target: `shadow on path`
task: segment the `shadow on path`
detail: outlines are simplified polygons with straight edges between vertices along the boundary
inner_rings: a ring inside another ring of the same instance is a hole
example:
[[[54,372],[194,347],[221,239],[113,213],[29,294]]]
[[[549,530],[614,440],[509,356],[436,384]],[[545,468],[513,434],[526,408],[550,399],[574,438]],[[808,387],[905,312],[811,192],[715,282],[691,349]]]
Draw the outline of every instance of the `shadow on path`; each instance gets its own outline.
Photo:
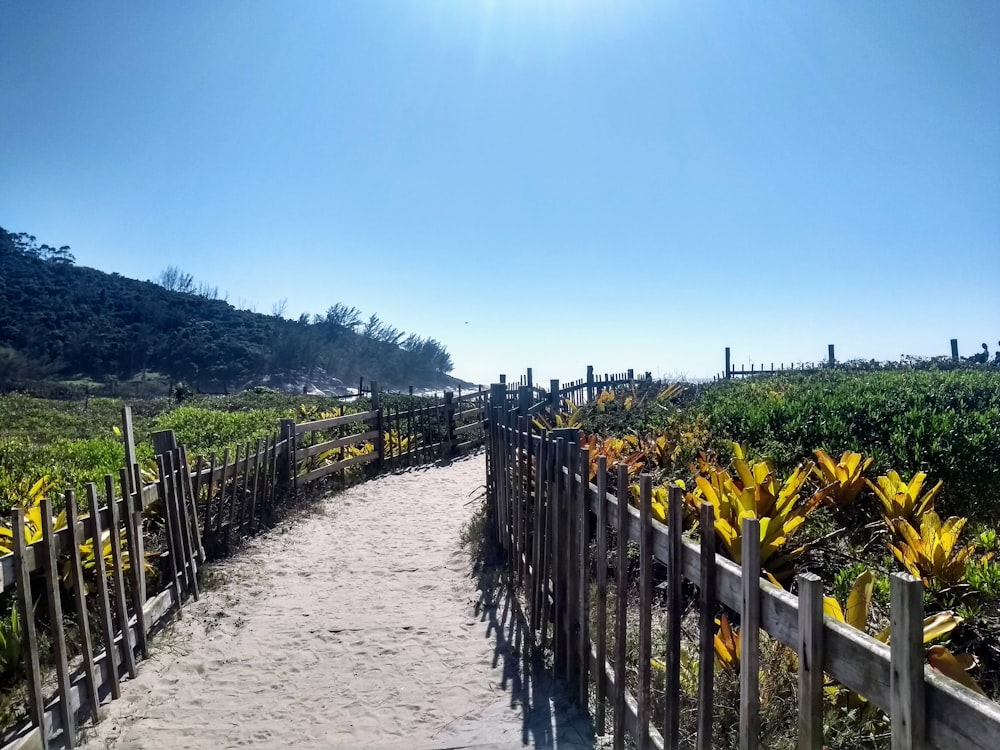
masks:
[[[567,694],[565,683],[557,680],[542,658],[534,655],[532,638],[516,595],[508,585],[503,561],[495,549],[485,544],[476,557],[473,572],[478,581],[479,599],[476,605],[476,615],[486,626],[484,636],[494,641],[493,668],[502,667],[502,688],[510,694],[510,707],[520,707],[522,715],[521,745],[534,748],[559,748],[573,750],[596,747],[592,721],[584,706],[582,710]]]

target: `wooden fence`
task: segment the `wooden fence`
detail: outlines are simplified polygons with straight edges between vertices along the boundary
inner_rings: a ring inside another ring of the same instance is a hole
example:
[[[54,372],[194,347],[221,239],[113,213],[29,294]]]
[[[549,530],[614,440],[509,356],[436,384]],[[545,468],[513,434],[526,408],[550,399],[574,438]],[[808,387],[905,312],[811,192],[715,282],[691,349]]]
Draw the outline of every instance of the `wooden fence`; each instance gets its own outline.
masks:
[[[387,397],[372,383],[372,409],[362,413],[343,413],[301,424],[285,419],[276,434],[193,462],[170,430],[153,434],[157,476],[145,485],[135,455],[130,408],[124,406],[122,418],[127,466],[116,477],[106,476],[102,487],[86,485],[88,514],[81,518],[74,493],[65,493],[65,523],[53,517],[52,499],[45,497],[37,511],[14,508],[11,519],[13,553],[0,557],[0,592],[15,598],[27,692],[28,718],[0,734],[3,749],[75,745],[77,726],[88,717],[100,719],[102,702],[120,697],[122,679],[136,675],[140,657],[147,658],[149,637],[190,600],[200,598],[199,570],[207,561],[230,553],[242,539],[271,526],[279,507],[319,480],[346,481],[445,458],[474,449],[483,442],[485,391],[454,395],[448,392],[434,404],[398,410],[381,404]],[[42,640],[49,642],[54,670],[42,670]],[[156,565],[139,563],[154,558]]]
[[[532,368],[527,368],[526,374],[514,382],[507,382],[506,375],[500,374],[500,384],[504,384],[508,402],[517,403],[522,389],[527,387],[539,408],[547,405],[556,409],[562,409],[566,400],[576,406],[581,406],[591,401],[602,392],[637,383],[633,369],[613,374],[595,374],[593,366],[588,365],[585,377],[561,384],[557,379],[551,380],[548,390],[534,384]],[[652,381],[652,374],[646,371],[639,379],[645,381]]]
[[[832,367],[837,366],[837,362],[834,344],[828,344],[827,349],[827,358],[821,363],[808,363],[802,362],[785,364],[779,361],[777,368],[772,360],[767,368],[763,363],[757,364],[751,363],[748,370],[745,364],[740,364],[738,368],[732,364],[731,347],[725,347],[725,359],[724,370],[713,377],[713,381],[759,375],[769,375],[787,372],[814,372],[823,367]],[[958,339],[951,339],[949,356],[952,362],[960,362]],[[968,361],[975,361],[975,356],[982,357],[981,364],[988,364],[988,359],[978,350],[972,358],[964,358]],[[1000,362],[1000,352],[997,352],[994,362]]]
[[[758,519],[743,520],[742,567],[716,554],[714,536],[706,533],[698,543],[682,536],[682,495],[676,486],[670,490],[667,525],[652,520],[650,477],[639,476],[639,509],[607,490],[611,471],[616,473],[619,489],[631,483],[625,466],[611,467],[599,456],[594,481],[590,481],[590,451],[581,448],[579,430],[538,431],[524,408],[512,408],[502,384],[491,388],[487,457],[488,503],[494,531],[507,556],[510,582],[521,590],[534,647],[553,650],[556,672],[567,680],[581,707],[592,705],[597,734],[612,733],[614,748],[623,748],[627,733],[639,748],[680,748],[680,681],[682,652],[681,634],[683,581],[698,587],[697,739],[684,745],[706,750],[712,747],[715,618],[723,604],[741,619],[739,741],[741,750],[760,747],[759,631],[796,651],[798,658],[798,748],[823,748],[823,673],[885,710],[891,718],[892,747],[994,750],[1000,746],[1000,706],[924,665],[922,583],[906,574],[895,574],[891,580],[891,646],[823,615],[823,592],[820,578],[809,573],[798,576],[798,597],[761,579]],[[628,614],[632,608],[626,542],[637,542],[639,555],[637,659],[633,667],[627,664]],[[666,640],[652,644],[652,569],[655,561],[666,568]],[[655,686],[664,703],[652,704],[653,658],[665,667]],[[701,507],[702,529],[715,526],[711,507]],[[616,568],[609,574],[607,559],[614,539]],[[613,626],[605,604],[613,585]]]

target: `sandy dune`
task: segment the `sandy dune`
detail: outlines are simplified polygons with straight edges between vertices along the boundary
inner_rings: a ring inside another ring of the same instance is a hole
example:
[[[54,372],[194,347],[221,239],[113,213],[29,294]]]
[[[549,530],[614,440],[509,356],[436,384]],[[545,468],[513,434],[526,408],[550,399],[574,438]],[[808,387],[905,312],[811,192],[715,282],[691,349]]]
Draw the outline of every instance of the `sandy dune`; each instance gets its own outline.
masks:
[[[519,654],[521,633],[517,623],[494,582],[472,574],[469,556],[459,545],[460,530],[472,513],[485,474],[482,455],[453,463],[380,478],[325,500],[317,510],[251,542],[243,552],[208,571],[217,585],[185,609],[183,618],[157,637],[151,659],[142,665],[138,679],[125,684],[122,698],[107,705],[104,721],[87,730],[86,748],[220,748],[233,747],[384,748],[450,748],[474,746],[592,747],[587,721],[566,704],[543,671],[530,669]]]

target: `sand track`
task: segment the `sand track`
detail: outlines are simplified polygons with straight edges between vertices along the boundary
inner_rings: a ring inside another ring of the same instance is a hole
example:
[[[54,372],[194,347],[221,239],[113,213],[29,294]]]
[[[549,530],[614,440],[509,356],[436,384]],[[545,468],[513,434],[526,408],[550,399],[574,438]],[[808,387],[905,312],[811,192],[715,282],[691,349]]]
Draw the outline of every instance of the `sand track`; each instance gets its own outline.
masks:
[[[86,731],[86,748],[237,748],[241,747],[380,748],[452,748],[496,743],[506,746],[591,747],[586,720],[568,708],[544,672],[524,665],[519,654],[521,634],[507,605],[492,600],[502,589],[483,575],[473,576],[468,553],[459,546],[460,531],[472,512],[485,473],[481,455],[452,463],[379,478],[324,500],[315,511],[250,542],[236,557],[213,565],[208,575],[217,584],[154,641],[150,660],[142,664],[138,678],[123,685],[123,697],[105,706],[105,720]]]

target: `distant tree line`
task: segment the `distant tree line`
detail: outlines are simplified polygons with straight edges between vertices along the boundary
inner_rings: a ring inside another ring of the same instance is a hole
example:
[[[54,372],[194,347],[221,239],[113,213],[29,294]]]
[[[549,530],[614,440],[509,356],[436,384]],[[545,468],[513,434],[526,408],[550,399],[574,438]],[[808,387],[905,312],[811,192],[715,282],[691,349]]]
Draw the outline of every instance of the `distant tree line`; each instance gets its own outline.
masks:
[[[238,309],[219,297],[218,288],[201,283],[182,270],[170,266],[154,281],[140,281],[77,266],[68,246],[55,247],[38,243],[34,236],[0,231],[0,390],[18,386],[19,382],[53,376],[84,376],[99,380],[124,380],[151,370],[198,386],[232,389],[267,375],[308,374],[319,369],[348,381],[364,376],[390,385],[431,384],[453,369],[452,358],[440,341],[401,331],[372,315],[365,319],[359,310],[337,302],[323,315],[304,314],[294,321],[283,318],[287,302],[277,303],[271,316]]]

